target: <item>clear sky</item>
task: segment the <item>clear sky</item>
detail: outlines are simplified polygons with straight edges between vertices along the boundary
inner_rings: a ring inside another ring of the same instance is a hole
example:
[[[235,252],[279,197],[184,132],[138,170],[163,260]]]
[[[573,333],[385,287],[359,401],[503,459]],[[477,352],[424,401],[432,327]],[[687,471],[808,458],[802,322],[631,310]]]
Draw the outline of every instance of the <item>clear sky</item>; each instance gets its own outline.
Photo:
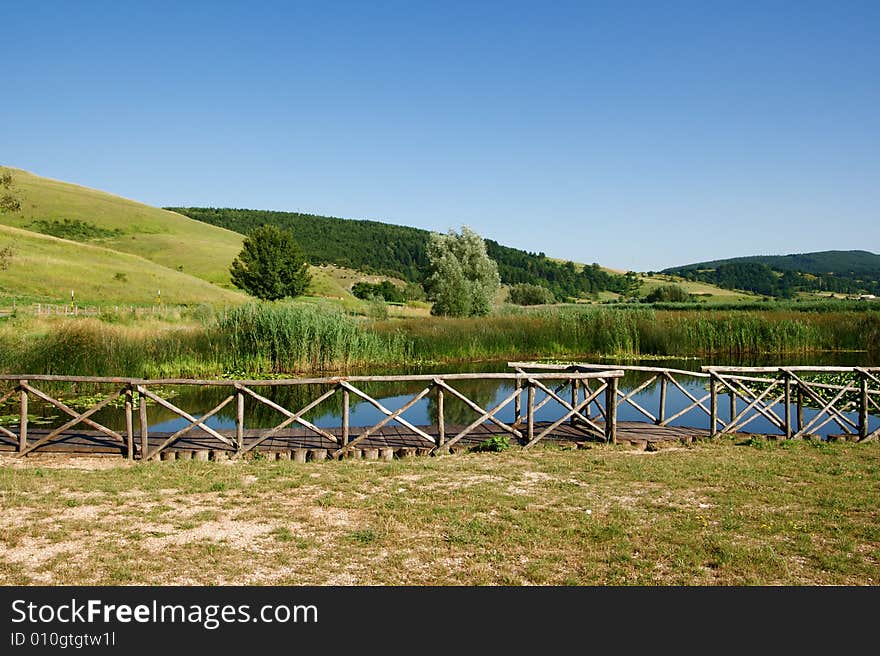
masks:
[[[295,211],[377,220],[441,231],[464,224],[504,244],[561,258],[643,271],[714,258],[836,249],[880,249],[880,1],[715,2],[449,2],[39,2],[0,2],[0,163],[158,205],[224,206]]]

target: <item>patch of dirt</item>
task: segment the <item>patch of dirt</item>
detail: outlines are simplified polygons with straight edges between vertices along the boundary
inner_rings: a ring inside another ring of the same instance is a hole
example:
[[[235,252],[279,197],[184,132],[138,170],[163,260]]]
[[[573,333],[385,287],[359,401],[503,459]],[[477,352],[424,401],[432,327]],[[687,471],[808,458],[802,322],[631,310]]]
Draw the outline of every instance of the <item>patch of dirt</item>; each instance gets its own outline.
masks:
[[[0,466],[15,468],[34,468],[71,469],[87,471],[103,470],[118,468],[130,468],[135,463],[117,455],[92,456],[46,453],[35,453],[22,458],[9,454],[0,454]]]
[[[224,520],[206,522],[197,527],[188,530],[176,531],[168,535],[146,538],[139,543],[142,547],[152,551],[157,551],[171,545],[179,546],[198,541],[224,541],[229,547],[239,549],[251,549],[255,547],[256,540],[269,533],[271,529],[265,524],[252,522]]]

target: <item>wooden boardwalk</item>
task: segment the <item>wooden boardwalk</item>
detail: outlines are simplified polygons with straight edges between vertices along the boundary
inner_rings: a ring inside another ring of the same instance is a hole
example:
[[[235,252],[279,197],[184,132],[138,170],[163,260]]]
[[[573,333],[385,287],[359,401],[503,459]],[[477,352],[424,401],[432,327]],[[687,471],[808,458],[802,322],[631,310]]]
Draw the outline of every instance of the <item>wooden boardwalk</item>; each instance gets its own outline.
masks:
[[[650,449],[680,443],[689,443],[708,436],[708,430],[683,427],[658,426],[644,422],[618,422],[617,443]],[[32,452],[33,456],[43,453],[125,456],[125,445],[96,430],[72,429],[51,439]],[[395,455],[426,454],[435,446],[415,432],[402,427],[388,425],[363,440],[354,451],[354,457],[363,457],[366,451],[391,449]],[[275,459],[280,452],[290,454],[295,450],[333,452],[339,445],[304,428],[294,428],[281,431],[259,444],[255,451]],[[234,450],[208,433],[194,429],[163,450],[167,459],[192,458],[196,452],[233,454]],[[557,427],[545,438],[548,442],[573,444],[589,442],[602,443],[601,439],[567,423]],[[492,437],[510,434],[490,424],[484,424],[477,427],[457,444],[452,450],[466,450]],[[0,435],[0,453],[14,453],[19,445],[9,437]],[[149,433],[149,447],[151,451],[160,445],[171,433]],[[243,443],[246,447],[266,432],[258,429],[245,430]],[[48,434],[48,429],[31,429],[31,437],[36,440]],[[437,428],[430,425],[418,428],[437,438]],[[535,422],[535,431],[544,430],[551,422]],[[446,430],[459,432],[464,426],[448,425]],[[141,456],[141,444],[135,441],[136,457]],[[341,428],[326,430],[341,438]],[[236,437],[234,431],[218,431],[230,438]],[[351,427],[352,437],[356,437],[362,429]]]

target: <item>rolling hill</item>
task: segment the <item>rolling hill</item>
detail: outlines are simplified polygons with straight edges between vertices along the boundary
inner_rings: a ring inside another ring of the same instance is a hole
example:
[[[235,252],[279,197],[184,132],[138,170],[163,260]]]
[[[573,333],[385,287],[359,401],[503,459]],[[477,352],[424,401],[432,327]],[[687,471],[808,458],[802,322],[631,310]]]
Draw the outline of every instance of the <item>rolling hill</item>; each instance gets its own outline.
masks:
[[[664,273],[678,275],[690,280],[706,282],[728,289],[739,289],[772,296],[791,296],[798,292],[835,292],[847,294],[869,293],[880,295],[880,255],[860,250],[843,251],[831,250],[799,254],[751,256],[702,262],[666,269]]]
[[[65,219],[94,227],[104,235],[96,240],[102,247],[138,256],[172,270],[181,271],[216,285],[230,287],[228,267],[241,248],[242,237],[234,232],[213,226],[208,227],[185,216],[93,189],[43,177],[18,169],[9,169],[13,173],[16,193],[21,203],[21,212],[3,214],[1,222],[5,225],[41,233],[54,222],[63,224]]]

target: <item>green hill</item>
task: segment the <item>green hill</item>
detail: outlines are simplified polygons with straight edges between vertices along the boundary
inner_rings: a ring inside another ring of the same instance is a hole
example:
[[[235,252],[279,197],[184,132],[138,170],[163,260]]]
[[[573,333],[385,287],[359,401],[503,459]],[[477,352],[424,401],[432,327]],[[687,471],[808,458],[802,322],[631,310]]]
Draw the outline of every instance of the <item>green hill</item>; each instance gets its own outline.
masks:
[[[15,194],[21,202],[21,212],[3,214],[0,224],[96,244],[105,248],[135,255],[175,271],[181,271],[214,284],[230,288],[228,266],[241,249],[242,237],[234,232],[217,227],[208,226],[184,216],[90,188],[38,176],[20,169],[8,168],[14,176]]]
[[[860,250],[847,251],[832,250],[799,254],[752,256],[702,262],[666,269],[664,273],[675,274],[691,280],[698,280],[730,289],[739,289],[772,296],[788,297],[800,292],[833,292],[847,294],[869,293],[880,295],[880,255]]]
[[[0,247],[7,249],[4,268],[0,272],[0,296],[26,302],[68,302],[72,290],[77,303],[125,303],[142,304],[155,303],[159,297],[164,304],[239,303],[247,298],[242,294],[221,288],[199,278],[167,268],[136,255],[116,251],[100,246],[78,243],[0,224]]]
[[[427,265],[426,246],[430,232],[421,229],[365,220],[355,220],[300,213],[224,208],[174,207],[168,209],[201,221],[246,235],[261,224],[270,223],[291,230],[313,265],[332,264],[371,273],[395,277],[418,283]],[[529,283],[542,285],[552,290],[558,298],[575,297],[585,298],[603,291],[623,291],[626,285],[623,276],[611,273],[596,265],[576,265],[571,262],[560,262],[540,253],[532,253],[508,247],[487,239],[486,243],[489,256],[496,261],[503,284]]]

